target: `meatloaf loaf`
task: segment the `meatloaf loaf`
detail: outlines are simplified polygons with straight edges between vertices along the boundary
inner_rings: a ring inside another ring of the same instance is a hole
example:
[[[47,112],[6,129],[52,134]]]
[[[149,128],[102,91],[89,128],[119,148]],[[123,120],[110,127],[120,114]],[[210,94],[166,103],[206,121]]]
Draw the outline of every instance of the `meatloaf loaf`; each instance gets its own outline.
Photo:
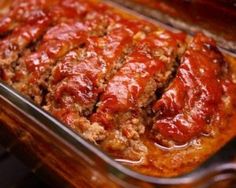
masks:
[[[221,54],[213,40],[200,32],[193,37],[189,37],[184,33],[170,31],[150,22],[100,2],[81,0],[55,0],[47,2],[43,0],[15,0],[10,5],[0,17],[0,78],[43,108],[86,139],[97,145],[113,156],[117,160],[145,174],[164,177],[179,175],[193,169],[236,135],[236,100],[235,61]]]

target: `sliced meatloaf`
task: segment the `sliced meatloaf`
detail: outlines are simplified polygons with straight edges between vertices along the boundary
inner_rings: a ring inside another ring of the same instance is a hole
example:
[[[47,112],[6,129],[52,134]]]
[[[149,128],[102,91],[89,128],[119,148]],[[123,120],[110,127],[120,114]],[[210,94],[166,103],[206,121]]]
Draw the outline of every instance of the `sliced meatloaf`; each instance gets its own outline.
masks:
[[[25,55],[18,62],[19,65],[16,68],[14,80],[14,87],[21,91],[34,100],[38,104],[42,103],[44,96],[48,89],[47,82],[51,73],[52,68],[56,65],[58,61],[62,58],[69,52],[74,49],[79,47],[87,42],[88,36],[96,35],[100,36],[102,33],[106,33],[107,27],[112,24],[116,22],[117,16],[110,14],[106,14],[107,7],[103,6],[99,11],[91,11],[87,14],[82,14],[82,17],[78,17],[80,15],[80,10],[77,16],[79,21],[76,19],[68,19],[67,11],[61,18],[60,23],[50,28],[46,33],[33,52]],[[70,8],[74,8],[76,10],[80,7],[78,3],[80,1],[75,1],[75,5],[72,4]],[[67,7],[64,7],[69,4],[62,3],[63,7],[67,10]],[[66,19],[65,21],[64,16]]]
[[[132,46],[139,40],[145,36],[151,29],[151,25],[140,23],[136,20],[129,21],[121,18],[114,23],[109,25],[104,36],[97,37],[93,36],[88,37],[87,44],[82,48],[77,49],[70,52],[53,68],[52,75],[50,79],[49,90],[46,109],[52,113],[68,125],[74,128],[88,139],[94,141],[101,140],[104,136],[104,130],[102,134],[103,127],[95,126],[91,126],[86,117],[91,114],[99,98],[99,96],[103,91],[108,81],[122,65],[125,58],[132,50]]]
[[[113,151],[129,158],[138,158],[147,151],[146,147],[140,142],[140,135],[144,134],[146,122],[144,108],[152,102],[155,98],[155,92],[160,88],[167,83],[172,74],[177,58],[183,51],[183,45],[185,41],[185,37],[182,33],[176,34],[161,29],[151,33],[145,38],[137,43],[131,54],[126,57],[124,65],[120,69],[109,82],[105,90],[100,99],[96,113],[92,115],[91,119],[95,126],[98,124],[105,128],[110,133],[100,145],[108,151]]]
[[[64,56],[68,52],[74,48],[86,42],[86,35],[87,27],[79,22],[72,22],[70,23],[62,23],[53,27],[47,31],[39,45],[37,51],[24,57],[20,60],[19,65],[16,69],[17,78],[15,78],[15,83],[14,81],[13,86],[23,93],[32,98],[36,103],[40,104],[42,100],[42,92],[41,88],[45,88],[47,84],[46,82],[49,75],[52,67],[58,59]]]
[[[106,151],[119,161],[131,166],[136,170],[145,174],[164,177],[168,177],[185,173],[193,169],[235,136],[236,100],[236,74],[231,72],[236,70],[236,64],[229,67],[223,56],[217,48],[215,42],[202,34],[197,34],[193,39],[182,33],[173,32],[161,28],[150,21],[95,0],[12,0],[10,4],[2,5],[5,9],[0,10],[0,79],[8,83],[37,104],[42,107],[67,126]]]

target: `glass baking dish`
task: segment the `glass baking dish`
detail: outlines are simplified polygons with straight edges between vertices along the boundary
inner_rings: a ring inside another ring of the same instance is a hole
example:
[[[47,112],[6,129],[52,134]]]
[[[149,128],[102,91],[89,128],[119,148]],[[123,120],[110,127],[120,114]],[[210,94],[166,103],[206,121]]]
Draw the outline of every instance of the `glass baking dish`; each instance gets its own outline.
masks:
[[[236,140],[234,139],[212,157],[199,167],[192,172],[183,176],[172,178],[159,178],[143,175],[134,171],[122,165],[114,160],[101,150],[84,139],[40,108],[24,97],[12,88],[0,81],[0,142],[10,151],[15,153],[28,165],[32,168],[34,172],[44,178],[55,187],[149,187],[185,187],[187,188],[192,187],[196,188],[209,187],[231,187],[236,184]],[[174,29],[152,19],[151,21],[169,29],[174,30]]]
[[[220,181],[222,183],[223,179],[228,184],[236,179],[236,153],[235,155],[236,140],[233,140],[200,167],[191,173],[184,176],[173,178],[158,178],[142,175],[123,166],[111,158],[97,147],[89,143],[71,130],[58,121],[49,114],[29,101],[4,83],[0,81],[0,109],[1,141],[8,149],[21,155],[21,157],[34,171],[43,175],[49,181],[63,183],[71,187],[157,187],[208,187]]]

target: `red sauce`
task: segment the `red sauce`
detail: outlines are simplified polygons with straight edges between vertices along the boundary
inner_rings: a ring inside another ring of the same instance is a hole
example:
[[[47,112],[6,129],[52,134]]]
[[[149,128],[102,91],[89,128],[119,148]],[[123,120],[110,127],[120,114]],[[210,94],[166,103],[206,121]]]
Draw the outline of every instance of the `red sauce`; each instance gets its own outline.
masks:
[[[68,105],[73,105],[76,101],[78,106],[78,104],[88,105],[92,103],[95,103],[98,96],[98,89],[94,83],[93,83],[91,78],[85,73],[78,76],[69,76],[62,82],[57,86],[55,92],[54,96],[54,100],[57,101],[57,105],[61,107],[68,107]]]
[[[15,29],[12,33],[3,40],[0,43],[0,55],[2,63],[5,63],[6,66],[8,66],[13,62],[17,60],[20,53],[31,43],[35,41],[41,36],[44,34],[50,23],[50,21],[47,15],[44,11],[40,10],[36,11],[34,11],[30,16],[29,14],[28,20],[22,25],[16,28]],[[8,82],[10,78],[11,80],[12,75],[7,75],[7,68],[3,68],[6,73],[3,79]],[[14,76],[14,80],[17,80],[21,73]]]
[[[98,94],[103,91],[103,85],[105,81],[105,77],[110,77],[107,75],[112,75],[113,70],[115,67],[120,57],[125,54],[125,49],[132,44],[132,38],[138,30],[138,26],[137,26],[134,21],[132,26],[131,21],[128,26],[122,22],[119,22],[115,24],[111,24],[107,34],[103,37],[96,37],[92,36],[88,38],[88,44],[85,48],[86,52],[77,51],[71,52],[65,57],[65,60],[58,64],[53,71],[53,79],[52,81],[54,84],[60,82],[56,87],[55,94],[55,98],[57,102],[64,106],[67,106],[64,104],[72,104],[76,102],[82,105],[94,105],[98,97]],[[66,94],[67,97],[62,97]]]
[[[161,72],[167,68],[164,62],[160,60],[159,56],[155,57],[153,53],[160,48],[165,48],[167,43],[171,46],[177,46],[177,41],[173,38],[168,38],[171,36],[167,34],[169,33],[159,35],[152,33],[143,40],[141,40],[133,50],[133,52],[126,58],[126,62],[113,78],[109,82],[107,87],[100,100],[100,104],[97,113],[93,114],[92,121],[100,123],[107,128],[114,128],[115,124],[114,115],[121,112],[130,112],[132,111],[134,115],[139,113],[139,100],[141,96],[145,91],[145,88],[151,79],[155,78],[155,75]]]
[[[16,0],[9,13],[0,20],[0,32],[13,31],[9,34],[5,33],[0,37],[5,37],[1,42],[0,51],[4,51],[6,59],[1,59],[0,77],[4,74],[4,70],[10,74],[15,75],[12,85],[23,92],[58,118],[86,138],[97,143],[100,147],[137,171],[151,176],[166,177],[175,176],[188,172],[197,166],[235,136],[235,102],[236,85],[232,84],[226,63],[212,40],[205,37],[200,34],[196,37],[183,57],[180,48],[185,47],[185,35],[168,32],[139,19],[135,19],[127,14],[121,14],[114,9],[105,5],[84,0]],[[159,89],[166,86],[169,81],[170,85],[153,107],[155,118],[150,117],[150,110],[156,97],[155,91],[159,93]],[[177,144],[172,147],[168,147],[155,143],[150,136],[151,131],[157,140],[163,135],[161,139],[181,144]],[[215,133],[210,136],[198,136],[210,123]],[[176,69],[177,71],[176,79],[170,80],[171,73]],[[181,65],[177,69],[175,61],[182,56]],[[10,56],[9,66],[5,69],[5,60]],[[169,11],[173,10],[162,5],[163,10]],[[37,44],[28,45],[38,39]],[[190,144],[182,144],[191,140]]]
[[[157,101],[153,108],[155,112],[158,112],[155,124],[153,127],[154,132],[158,132],[163,136],[176,142],[181,143],[187,142],[204,130],[204,127],[211,122],[212,117],[217,113],[219,103],[221,102],[221,98],[223,94],[223,90],[221,80],[225,64],[222,56],[216,47],[214,41],[200,34],[198,34],[188,48],[181,60],[181,64],[178,70],[176,77],[169,87],[164,93],[161,99]]]
[[[26,42],[27,40],[26,44],[28,44],[32,41],[34,41],[45,32],[48,27],[50,23],[50,21],[47,15],[44,11],[40,10],[36,11],[35,11],[30,15],[29,15],[28,19],[26,22],[26,24],[18,28],[16,28],[11,36],[12,37],[20,38],[21,36]],[[18,40],[14,41],[19,45],[21,44],[21,42],[18,38]]]
[[[32,17],[32,14],[37,14],[39,9],[41,9],[43,4],[43,1],[36,1],[32,0],[26,1],[18,0],[14,2],[10,9],[9,13],[0,20],[0,33],[3,33],[13,29],[20,23],[24,23],[24,22],[29,20],[29,17]]]
[[[59,2],[54,5],[50,10],[50,12],[51,16],[55,22],[57,22],[63,19],[72,19],[74,20],[83,18],[89,11],[93,11],[95,8],[95,4],[90,3],[85,0],[59,0]]]
[[[29,56],[25,59],[25,63],[29,72],[31,72],[32,76],[31,77],[31,82],[33,82],[37,80],[40,76],[42,72],[44,72],[47,67],[53,64],[56,60],[64,55],[69,51],[77,46],[86,42],[86,33],[87,27],[82,24],[78,22],[73,22],[68,24],[64,23],[60,24],[52,28],[46,33],[38,50],[34,53]]]

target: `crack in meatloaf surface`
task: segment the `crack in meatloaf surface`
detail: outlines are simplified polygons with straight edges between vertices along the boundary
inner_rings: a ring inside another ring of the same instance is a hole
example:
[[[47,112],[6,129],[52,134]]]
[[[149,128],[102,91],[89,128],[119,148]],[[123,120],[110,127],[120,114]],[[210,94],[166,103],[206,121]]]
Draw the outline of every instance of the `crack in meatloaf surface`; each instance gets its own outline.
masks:
[[[17,0],[12,3],[5,15],[0,15],[0,78],[42,107],[85,138],[98,145],[116,158],[142,161],[142,164],[153,163],[152,167],[156,169],[162,169],[161,163],[157,158],[151,159],[149,149],[157,145],[169,148],[188,143],[197,138],[211,134],[216,127],[211,125],[223,125],[221,117],[228,117],[235,107],[235,99],[236,87],[231,77],[231,73],[227,63],[213,40],[199,33],[191,40],[183,33],[175,33],[159,27],[150,22],[124,13],[103,3],[84,0],[54,0],[50,1],[42,0]],[[146,142],[152,142],[151,146]],[[154,152],[159,151],[156,147]]]

